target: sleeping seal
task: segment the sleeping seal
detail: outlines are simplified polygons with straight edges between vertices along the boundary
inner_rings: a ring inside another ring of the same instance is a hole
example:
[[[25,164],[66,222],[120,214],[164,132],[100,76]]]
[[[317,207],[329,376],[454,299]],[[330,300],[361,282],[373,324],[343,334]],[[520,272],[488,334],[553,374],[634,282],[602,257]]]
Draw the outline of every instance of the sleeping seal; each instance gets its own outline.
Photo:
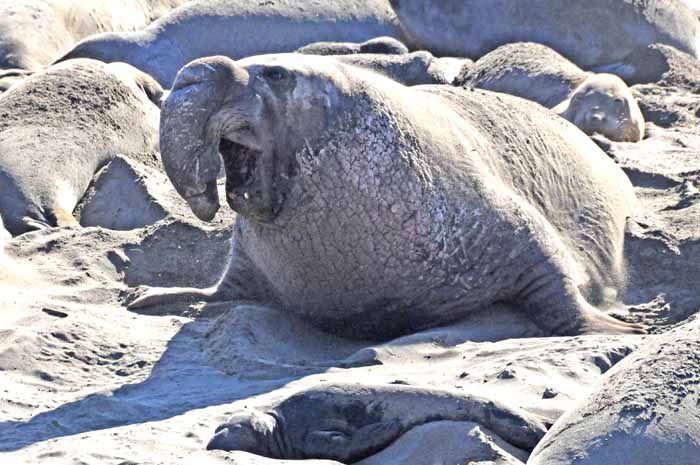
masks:
[[[404,433],[417,426],[436,421],[474,421],[491,430],[513,445],[531,450],[547,431],[538,419],[522,410],[483,398],[455,392],[396,385],[378,386],[354,385],[321,385],[297,393],[265,409],[245,408],[235,412],[226,422],[218,427],[215,435],[208,444],[207,449],[239,450],[277,459],[329,459],[347,463],[354,463],[385,448]]]
[[[212,220],[219,207],[216,180],[223,160],[228,204],[239,214],[233,232],[233,247],[227,271],[215,287],[207,289],[136,289],[126,300],[133,308],[185,299],[254,301],[289,311],[325,330],[359,338],[386,338],[452,322],[496,302],[510,302],[550,334],[566,335],[598,332],[633,333],[641,329],[608,316],[591,305],[613,300],[623,275],[622,253],[625,222],[635,201],[631,185],[624,173],[584,134],[562,118],[536,104],[506,95],[441,86],[410,87],[328,57],[292,54],[254,57],[237,62],[221,56],[194,61],[181,70],[163,107],[160,134],[162,160],[169,179],[200,220]]]
[[[88,187],[96,171],[118,154],[148,158],[157,150],[159,110],[155,102],[161,101],[162,89],[152,78],[126,64],[106,64],[92,60],[81,59],[54,66],[33,75],[13,87],[0,98],[0,212],[10,233],[14,236],[44,227],[78,225],[71,213]]]

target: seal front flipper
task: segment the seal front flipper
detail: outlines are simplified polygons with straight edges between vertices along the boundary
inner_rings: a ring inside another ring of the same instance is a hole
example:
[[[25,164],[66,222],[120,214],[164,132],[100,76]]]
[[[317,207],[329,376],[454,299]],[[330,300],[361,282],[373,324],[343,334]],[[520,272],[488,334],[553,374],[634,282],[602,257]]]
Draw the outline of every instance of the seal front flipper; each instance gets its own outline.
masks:
[[[49,219],[58,227],[80,227],[80,224],[71,213],[61,208],[56,208],[49,212]]]
[[[387,447],[399,437],[403,429],[401,422],[396,419],[367,425],[355,430],[333,429],[314,430],[308,433],[304,439],[304,453],[310,458],[317,458],[338,460],[342,462],[354,462],[367,457]]]
[[[126,289],[122,294],[122,300],[125,306],[129,309],[135,309],[161,305],[180,303],[209,302],[217,299],[216,288],[206,288],[202,289],[194,288],[182,288],[178,287],[166,288],[143,286],[137,286],[139,287]]]

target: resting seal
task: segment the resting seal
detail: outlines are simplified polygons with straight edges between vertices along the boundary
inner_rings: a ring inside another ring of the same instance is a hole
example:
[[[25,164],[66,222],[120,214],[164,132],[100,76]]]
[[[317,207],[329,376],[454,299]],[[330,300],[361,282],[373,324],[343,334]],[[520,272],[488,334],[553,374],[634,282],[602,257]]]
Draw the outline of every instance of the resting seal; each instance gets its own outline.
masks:
[[[178,70],[190,61],[197,58],[215,55],[225,55],[235,59],[268,53],[290,52],[310,43],[324,41],[362,42],[376,37],[387,36],[402,39],[395,15],[385,0],[346,0],[339,2],[316,0],[253,1],[247,0],[211,0],[204,2],[190,2],[137,33],[104,33],[87,38],[79,43],[59,61],[74,58],[92,58],[107,62],[126,62],[154,77],[164,87],[170,87]]]
[[[402,29],[417,48],[429,50],[437,55],[462,56],[475,60],[503,44],[515,42],[536,42],[549,46],[585,69],[617,62],[636,49],[654,43],[668,44],[698,58],[700,39],[700,25],[697,18],[688,7],[678,0],[507,0],[495,2],[477,0],[389,0],[400,20]]]
[[[20,78],[26,73],[40,70],[64,54],[79,40],[89,35],[110,31],[132,31],[142,28],[163,14],[185,2],[187,0],[121,0],[117,2],[110,0],[13,0],[0,3],[0,92],[6,90],[12,82]]]
[[[519,42],[501,46],[480,58],[472,65],[465,67],[453,84],[458,86],[478,88],[513,95],[536,102],[548,108],[552,108],[566,99],[576,87],[590,75],[551,48],[540,44],[529,42]]]
[[[663,334],[650,336],[642,346],[612,368],[600,382],[598,387],[573,409],[564,414],[552,427],[530,456],[527,465],[613,465],[652,464],[696,465],[700,456],[700,391],[698,387],[700,383],[700,318],[694,320]]]
[[[295,394],[263,410],[246,408],[234,413],[226,422],[218,427],[215,435],[208,444],[207,449],[239,450],[277,459],[329,459],[347,463],[353,463],[382,450],[411,428],[433,421],[474,421],[493,431],[505,440],[518,447],[531,451],[547,431],[539,420],[525,412],[494,401],[461,393],[404,386],[322,385]]]
[[[77,225],[71,213],[87,188],[97,170],[118,154],[146,157],[157,149],[159,110],[155,103],[161,99],[162,89],[152,78],[126,64],[106,64],[91,60],[78,60],[51,67],[28,78],[0,97],[0,209],[10,234],[17,235],[43,227]]]
[[[232,253],[227,271],[216,287],[209,289],[151,289],[126,299],[134,307],[185,299],[254,301],[289,311],[324,329],[360,338],[386,338],[458,320],[497,301],[511,302],[548,333],[562,335],[598,332],[638,332],[641,328],[612,319],[592,306],[614,296],[621,282],[624,226],[634,200],[631,184],[622,171],[584,133],[539,105],[506,95],[441,86],[409,87],[327,57],[292,54],[258,57],[236,62],[222,56],[198,60],[181,69],[161,114],[161,156],[168,177],[199,219],[212,220],[219,207],[215,182],[223,159],[228,203],[239,214],[234,227]]]
[[[568,99],[556,106],[553,110],[561,116],[574,124],[588,135],[600,134],[613,141],[620,142],[640,142],[644,135],[644,118],[636,101],[627,85],[617,76],[610,74],[597,74],[588,78],[577,87]]]
[[[295,51],[295,53],[318,55],[337,55],[360,54],[387,54],[392,55],[405,54],[409,52],[408,48],[401,42],[391,37],[378,37],[361,43],[343,42],[318,42],[304,46]]]

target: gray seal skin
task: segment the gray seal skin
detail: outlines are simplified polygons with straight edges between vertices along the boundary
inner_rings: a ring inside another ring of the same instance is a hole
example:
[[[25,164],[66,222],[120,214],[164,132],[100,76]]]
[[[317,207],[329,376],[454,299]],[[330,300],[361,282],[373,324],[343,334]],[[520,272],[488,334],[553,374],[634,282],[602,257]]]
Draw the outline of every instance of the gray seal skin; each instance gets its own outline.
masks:
[[[94,173],[117,154],[147,157],[157,151],[159,110],[155,103],[161,99],[162,89],[152,78],[126,64],[106,64],[92,60],[81,59],[54,66],[33,75],[12,88],[0,97],[0,210],[6,227],[13,236],[44,227],[78,225],[71,213],[92,180]]]
[[[529,42],[519,42],[501,46],[485,55],[473,64],[464,68],[453,84],[458,86],[478,88],[518,96],[538,103],[548,108],[552,108],[563,101],[590,75],[551,48],[540,44]]]
[[[160,16],[185,2],[187,0],[121,0],[117,2],[110,0],[13,0],[0,3],[0,92],[6,90],[10,84],[21,78],[24,73],[38,71],[64,54],[80,39],[93,34],[110,31],[132,31],[141,29]]]
[[[188,299],[253,301],[291,312],[324,330],[358,338],[386,338],[456,321],[495,302],[511,302],[548,333],[560,335],[602,332],[635,333],[642,329],[605,315],[585,299],[597,305],[614,299],[623,274],[622,253],[625,221],[635,201],[632,187],[624,173],[581,131],[539,105],[506,95],[441,86],[409,87],[328,57],[288,54],[233,61],[223,56],[197,60],[181,70],[161,114],[161,156],[168,177],[199,219],[212,220],[219,207],[216,182],[222,161],[226,172],[227,202],[238,215],[233,232],[232,252],[227,271],[216,286],[206,289],[133,289],[125,302],[133,308]]]
[[[696,465],[700,456],[700,365],[700,319],[696,318],[664,334],[650,336],[642,346],[611,369],[600,382],[599,386],[573,409],[561,416],[532,453],[527,465],[611,465],[652,464]]]
[[[438,59],[428,52],[420,51],[398,55],[360,54],[332,56],[333,58],[343,63],[368,69],[390,78],[407,86],[430,84],[450,84],[454,78],[450,71],[456,72],[462,65],[461,61],[453,66],[450,58]]]
[[[549,46],[585,69],[617,62],[636,49],[654,43],[666,44],[697,57],[699,52],[700,26],[697,18],[687,6],[678,0],[501,0],[485,2],[480,0],[390,0],[408,40],[412,40],[416,48],[428,50],[437,55],[461,56],[476,59],[504,44],[515,42],[536,42]]]
[[[618,76],[603,73],[591,76],[581,83],[568,98],[552,109],[558,114],[574,124],[588,135],[600,134],[615,142],[640,142],[644,136],[645,124],[644,118],[638,104],[627,85]]]
[[[226,422],[217,427],[215,435],[207,445],[207,449],[238,450],[277,459],[327,459],[350,463],[363,459],[385,448],[409,429],[434,421],[470,421],[479,423],[512,444],[531,451],[547,431],[539,419],[519,409],[510,407],[502,403],[462,393],[396,385],[377,386],[357,385],[321,385],[297,393],[265,409],[247,408],[234,412]]]
[[[296,50],[295,53],[318,55],[337,55],[360,54],[387,54],[392,55],[405,54],[409,52],[408,48],[401,42],[391,37],[379,37],[361,43],[343,42],[318,42],[307,45]]]
[[[83,40],[60,60],[80,57],[97,59],[106,62],[126,62],[154,77],[164,87],[169,88],[179,69],[196,58],[217,55],[223,55],[236,59],[268,53],[290,52],[310,43],[322,41],[361,42],[381,36],[393,37],[402,40],[397,20],[386,0],[346,0],[342,2],[330,2],[326,0],[279,0],[271,1],[229,0],[212,0],[205,2],[191,2],[136,33],[109,33],[96,35]]]

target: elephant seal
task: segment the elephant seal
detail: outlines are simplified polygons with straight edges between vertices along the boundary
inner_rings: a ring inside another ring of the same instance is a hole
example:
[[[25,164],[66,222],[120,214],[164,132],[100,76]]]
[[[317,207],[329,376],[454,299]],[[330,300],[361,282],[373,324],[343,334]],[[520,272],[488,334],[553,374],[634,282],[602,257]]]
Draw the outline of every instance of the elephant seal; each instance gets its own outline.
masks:
[[[631,185],[624,173],[581,131],[539,105],[506,95],[441,86],[407,87],[361,68],[344,65],[331,57],[285,54],[250,58],[236,62],[223,56],[196,60],[181,70],[161,113],[161,157],[169,179],[200,220],[212,221],[219,207],[216,181],[223,160],[228,204],[239,214],[233,230],[232,254],[227,270],[216,287],[205,289],[135,289],[126,298],[128,306],[137,307],[186,299],[255,301],[294,313],[324,330],[358,338],[386,338],[452,322],[496,302],[511,302],[548,333],[562,335],[602,332],[640,333],[640,327],[616,320],[591,306],[613,300],[623,275],[622,253],[625,222],[635,201]]]
[[[700,25],[697,18],[688,7],[678,0],[504,0],[497,2],[485,2],[478,0],[389,0],[400,21],[408,40],[413,42],[416,48],[428,50],[437,55],[463,56],[475,60],[503,44],[515,42],[535,42],[547,45],[585,69],[618,62],[635,49],[654,43],[667,44],[698,58],[700,38]]]
[[[14,0],[0,3],[0,74],[4,71],[15,71],[15,78],[21,77],[16,71],[30,72],[38,71],[64,54],[80,39],[93,34],[111,31],[134,31],[142,28],[165,13],[185,2],[187,0],[123,0],[116,2],[109,0]],[[0,77],[0,91],[6,90],[9,82]]]
[[[661,335],[650,336],[642,346],[611,369],[600,382],[599,386],[578,406],[564,414],[553,426],[532,453],[527,465],[605,465],[653,464],[696,465],[700,456],[700,391],[698,387],[700,383],[700,319],[696,319]]]
[[[337,55],[360,54],[383,54],[394,55],[405,54],[409,52],[408,48],[401,42],[391,37],[379,37],[361,43],[343,42],[318,42],[304,46],[295,51],[295,53],[318,55]]]
[[[455,76],[468,60],[460,60],[452,58],[437,58],[428,52],[421,51],[397,55],[363,54],[341,55],[332,56],[333,58],[343,63],[368,69],[390,78],[405,85],[410,86],[429,84],[451,84]]]
[[[217,428],[215,435],[207,445],[207,449],[239,450],[277,459],[328,459],[348,463],[354,463],[385,448],[403,434],[414,427],[436,421],[472,421],[490,429],[511,444],[531,451],[545,434],[546,428],[537,418],[519,409],[494,401],[463,393],[396,385],[342,385],[322,385],[299,392],[264,409],[245,408],[234,412],[228,420]]]
[[[81,57],[97,59],[106,62],[126,62],[154,77],[164,87],[170,87],[179,69],[194,59],[214,55],[224,55],[235,59],[269,53],[290,52],[313,42],[326,41],[360,42],[382,36],[402,39],[397,20],[386,0],[348,0],[341,2],[329,2],[325,0],[281,0],[262,2],[243,0],[212,0],[205,2],[191,2],[136,33],[105,33],[86,38],[78,44],[59,61]]]
[[[568,98],[553,109],[556,113],[574,124],[588,135],[600,134],[615,142],[640,142],[644,136],[645,122],[642,113],[635,99],[627,85],[617,76],[610,74],[597,74],[588,78],[578,86]]]
[[[453,84],[459,86],[477,88],[515,95],[538,103],[548,108],[552,108],[563,101],[590,75],[557,52],[547,46],[530,42],[517,42],[499,47],[477,60],[473,65],[465,67]]]
[[[81,59],[54,66],[30,76],[0,97],[0,210],[8,230],[14,236],[33,230],[51,226],[77,225],[71,213],[90,183],[95,172],[117,154],[139,156],[147,159],[157,151],[159,110],[155,103],[161,99],[162,89],[152,78],[126,64],[106,64],[92,60]]]

